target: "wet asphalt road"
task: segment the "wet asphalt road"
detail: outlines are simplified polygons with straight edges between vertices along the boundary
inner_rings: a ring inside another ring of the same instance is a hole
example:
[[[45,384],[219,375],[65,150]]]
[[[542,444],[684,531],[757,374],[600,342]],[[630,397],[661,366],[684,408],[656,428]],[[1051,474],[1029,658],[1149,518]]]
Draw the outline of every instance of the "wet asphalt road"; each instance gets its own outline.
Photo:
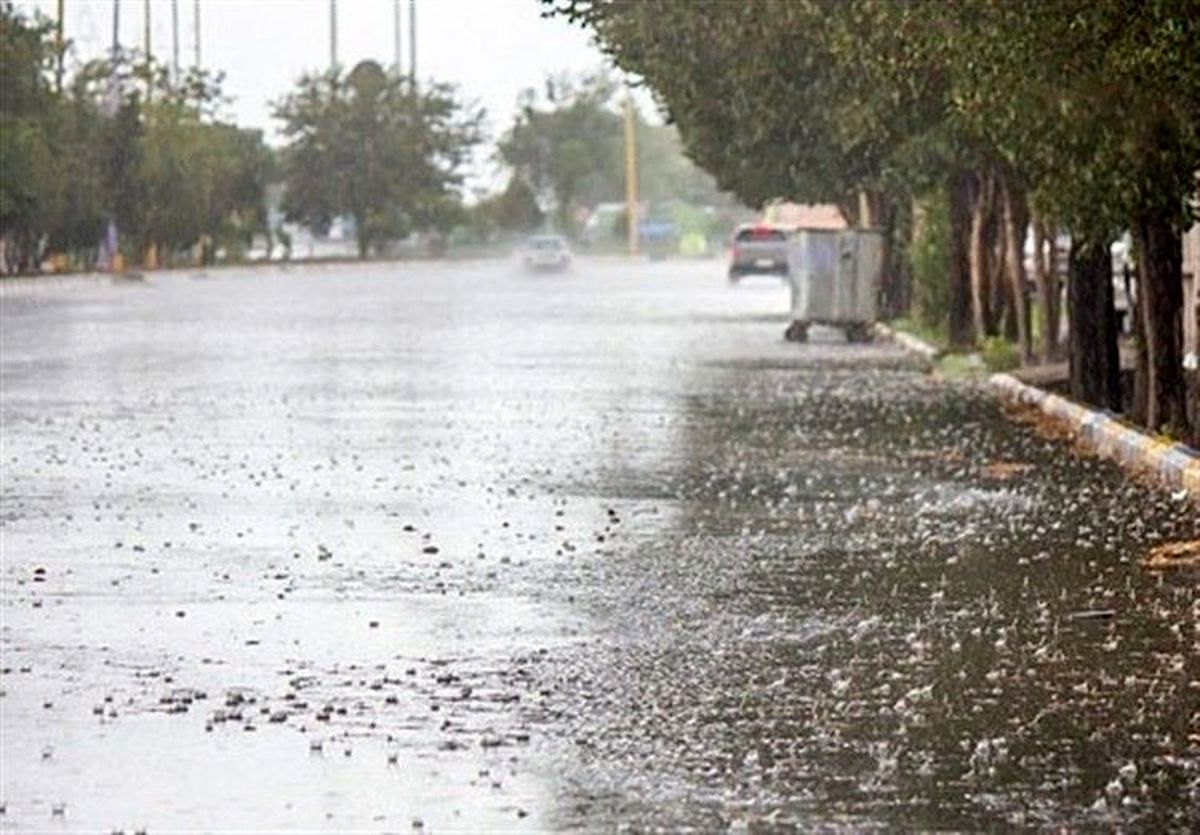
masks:
[[[788,294],[772,281],[725,287],[718,264],[583,262],[568,276],[525,276],[503,263],[336,266],[155,276],[150,284],[73,281],[0,284],[2,417],[0,827],[6,831],[292,829],[396,831],[595,829],[1129,828],[1184,831],[1200,827],[1200,572],[1149,572],[1138,563],[1154,543],[1200,537],[1196,506],[1123,479],[1111,465],[1075,455],[1035,425],[1010,422],[984,391],[932,379],[891,346],[849,346],[830,330],[805,347],[781,342]]]

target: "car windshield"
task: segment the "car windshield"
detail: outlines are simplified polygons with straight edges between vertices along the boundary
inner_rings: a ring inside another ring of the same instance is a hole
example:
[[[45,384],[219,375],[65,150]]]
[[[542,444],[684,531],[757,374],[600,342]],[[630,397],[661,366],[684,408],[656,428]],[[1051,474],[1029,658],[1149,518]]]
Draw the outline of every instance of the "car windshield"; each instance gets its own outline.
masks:
[[[745,241],[779,241],[784,240],[786,236],[783,231],[777,229],[762,227],[753,227],[739,230],[736,235],[736,240],[740,242]]]
[[[552,237],[546,238],[536,238],[530,241],[531,248],[539,250],[557,250],[565,248],[565,243],[562,238]]]

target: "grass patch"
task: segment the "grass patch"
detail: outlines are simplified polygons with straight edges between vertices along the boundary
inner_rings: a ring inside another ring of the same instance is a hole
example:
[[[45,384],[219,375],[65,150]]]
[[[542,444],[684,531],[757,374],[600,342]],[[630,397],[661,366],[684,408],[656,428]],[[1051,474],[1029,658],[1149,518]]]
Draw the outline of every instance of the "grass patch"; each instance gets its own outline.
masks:
[[[949,343],[947,326],[931,326],[913,318],[901,317],[888,323],[893,329],[914,336],[944,352],[938,363],[938,369],[947,376],[955,377],[976,376],[985,372],[993,373],[1010,371],[1020,368],[1022,364],[1018,345],[1001,337],[990,337],[985,339],[979,352],[975,353],[951,350]]]
[[[936,363],[935,368],[943,377],[951,379],[960,379],[982,377],[988,370],[979,353],[949,353],[942,356]]]
[[[981,352],[983,362],[991,372],[1004,372],[1016,369],[1021,366],[1021,358],[1019,349],[1017,345],[1001,337],[989,337],[984,340]]]
[[[945,325],[931,326],[911,317],[901,317],[888,322],[889,326],[895,330],[907,333],[941,350],[947,349],[949,345],[948,331]]]

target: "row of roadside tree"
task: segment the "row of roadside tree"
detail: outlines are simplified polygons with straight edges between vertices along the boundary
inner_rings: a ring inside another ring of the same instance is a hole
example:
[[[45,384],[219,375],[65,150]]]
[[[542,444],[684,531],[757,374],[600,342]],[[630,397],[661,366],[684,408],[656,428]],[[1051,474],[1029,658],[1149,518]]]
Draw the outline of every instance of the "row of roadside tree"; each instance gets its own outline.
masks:
[[[1124,233],[1132,236],[1135,259],[1137,364],[1131,416],[1155,429],[1194,439],[1182,353],[1181,233],[1191,223],[1200,161],[1200,3],[1195,0],[1046,0],[1032,4],[998,0],[811,0],[681,3],[670,0],[541,0],[549,9],[590,29],[619,67],[643,79],[679,130],[688,154],[749,205],[782,197],[804,202],[834,202],[854,222],[887,230],[891,247],[885,305],[893,317],[925,302],[954,345],[969,346],[1011,331],[1025,360],[1058,356],[1060,286],[1049,263],[1053,240],[1069,234],[1067,338],[1072,395],[1103,408],[1122,408],[1110,244]],[[940,211],[947,218],[948,238],[934,288],[913,281],[923,231]]]
[[[348,73],[339,69],[304,76],[274,107],[288,145],[280,150],[267,146],[261,130],[243,128],[222,117],[227,104],[220,75],[193,69],[178,77],[151,56],[122,50],[62,72],[70,44],[58,44],[52,23],[41,15],[27,16],[6,0],[0,3],[0,233],[5,273],[38,272],[49,259],[57,270],[126,264],[149,267],[237,260],[257,236],[270,241],[282,231],[278,219],[272,224],[266,198],[270,184],[281,183],[285,218],[323,233],[339,217],[353,218],[360,254],[411,231],[448,225],[461,207],[458,189],[465,161],[478,141],[481,114],[460,102],[450,87],[434,84],[421,88],[366,61]]]
[[[71,44],[58,44],[51,20],[22,14],[9,0],[0,0],[0,175],[0,273],[34,273],[51,261],[56,270],[88,269],[113,263],[149,267],[237,260],[259,242],[290,255],[290,238],[283,221],[321,237],[337,227],[352,229],[359,257],[384,254],[417,235],[435,246],[450,241],[492,246],[537,228],[550,228],[575,237],[596,204],[624,199],[624,134],[619,85],[602,72],[548,77],[543,89],[523,92],[515,118],[493,146],[485,142],[485,114],[450,85],[413,79],[388,71],[373,61],[306,74],[272,106],[283,144],[274,149],[261,134],[227,121],[221,75],[192,70],[177,78],[150,56],[127,50],[62,71]],[[683,156],[675,128],[649,124],[636,114],[644,200],[736,208],[707,175]],[[466,195],[465,174],[491,162],[504,174],[499,192]],[[714,230],[725,217],[710,212]]]
[[[131,52],[84,64],[66,78],[58,71],[60,57],[49,21],[25,18],[9,2],[0,6],[0,224],[5,272],[25,272],[38,269],[43,259],[54,254],[64,268],[93,268],[99,259],[119,254],[114,239],[131,259],[155,262],[196,246],[202,258],[211,259],[218,247],[233,247],[264,225],[263,190],[272,162],[259,132],[240,129],[214,117],[221,104],[219,78],[196,70],[174,80],[164,66]]]

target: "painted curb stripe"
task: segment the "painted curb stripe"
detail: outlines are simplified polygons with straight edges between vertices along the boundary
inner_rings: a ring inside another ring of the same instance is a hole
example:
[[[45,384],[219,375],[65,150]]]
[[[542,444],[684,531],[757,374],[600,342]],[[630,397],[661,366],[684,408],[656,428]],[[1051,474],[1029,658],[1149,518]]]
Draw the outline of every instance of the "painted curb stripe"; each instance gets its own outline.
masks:
[[[1169,486],[1182,487],[1194,496],[1200,498],[1200,454],[1181,444],[1167,443],[1138,431],[1103,413],[1086,408],[1057,395],[1024,383],[1009,374],[994,374],[988,379],[989,386],[999,393],[1020,403],[1036,405],[1045,413],[1070,425],[1103,456],[1114,460],[1128,467],[1148,469]]]
[[[928,359],[935,359],[939,352],[937,348],[910,334],[896,330],[882,323],[875,323],[875,330],[883,339],[890,340],[911,351],[919,354]]]

